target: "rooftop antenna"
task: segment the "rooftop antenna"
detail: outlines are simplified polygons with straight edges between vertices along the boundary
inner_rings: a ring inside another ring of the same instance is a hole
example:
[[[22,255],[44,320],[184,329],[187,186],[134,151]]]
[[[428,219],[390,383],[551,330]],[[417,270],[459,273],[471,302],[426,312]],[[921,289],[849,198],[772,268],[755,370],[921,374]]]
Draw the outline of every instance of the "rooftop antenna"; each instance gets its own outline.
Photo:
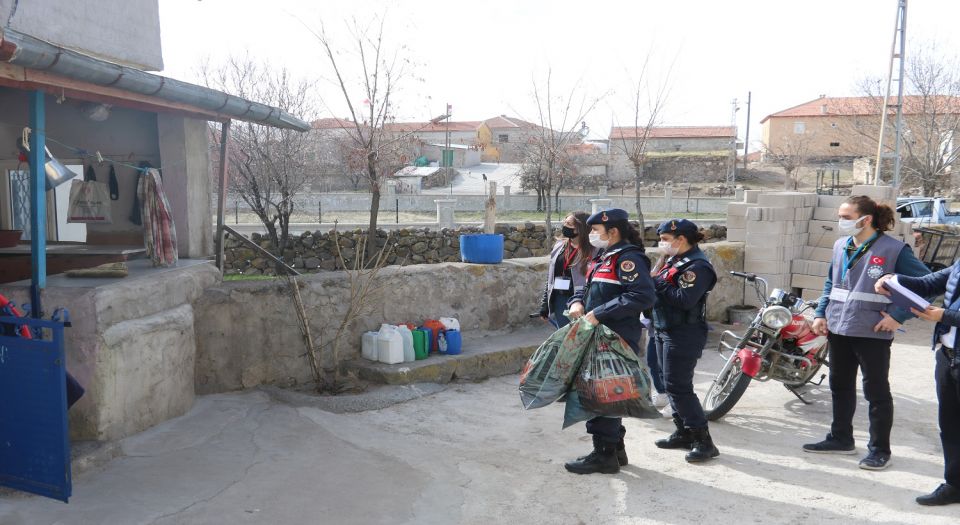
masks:
[[[894,162],[892,183],[897,193],[900,183],[901,157],[901,147],[903,128],[903,100],[905,65],[905,38],[907,7],[907,0],[898,0],[898,5],[887,80],[887,87],[882,108],[880,128],[874,175],[874,185],[880,185],[880,171],[883,158],[893,158]],[[894,144],[894,150],[892,154],[883,152],[884,133],[888,111],[891,107],[896,107],[896,114]],[[893,82],[897,83],[896,103],[890,103],[891,91]],[[893,78],[894,64],[897,63],[899,72],[897,78]]]

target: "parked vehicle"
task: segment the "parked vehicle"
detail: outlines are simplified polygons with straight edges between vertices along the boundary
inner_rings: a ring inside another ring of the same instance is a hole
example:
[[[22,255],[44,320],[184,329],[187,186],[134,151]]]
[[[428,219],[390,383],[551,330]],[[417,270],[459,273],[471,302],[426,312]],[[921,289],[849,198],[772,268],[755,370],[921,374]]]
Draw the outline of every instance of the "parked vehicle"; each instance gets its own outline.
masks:
[[[946,198],[907,197],[897,199],[896,211],[900,214],[902,221],[913,223],[918,226],[933,224],[955,224],[960,225],[960,212],[952,211]]]
[[[773,380],[780,382],[803,402],[808,403],[796,390],[810,382],[826,361],[828,344],[826,336],[814,334],[810,320],[803,313],[817,305],[816,301],[805,302],[793,294],[776,288],[767,296],[767,282],[754,274],[731,271],[732,275],[743,278],[752,283],[762,306],[744,334],[740,335],[728,330],[722,334],[719,346],[720,353],[730,352],[726,362],[712,383],[703,399],[703,406],[708,420],[717,420],[731,410],[744,394],[752,380],[762,381]],[[826,374],[821,374],[818,384],[823,381]]]

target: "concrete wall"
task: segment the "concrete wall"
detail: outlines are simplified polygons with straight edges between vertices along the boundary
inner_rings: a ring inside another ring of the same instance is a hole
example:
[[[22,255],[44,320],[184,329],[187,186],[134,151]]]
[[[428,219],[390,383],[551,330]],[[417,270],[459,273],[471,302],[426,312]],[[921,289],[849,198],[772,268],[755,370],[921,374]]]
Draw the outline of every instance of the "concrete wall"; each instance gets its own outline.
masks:
[[[87,390],[86,394],[69,412],[71,438],[75,440],[115,440],[134,434],[166,420],[183,414],[192,406],[194,398],[195,310],[191,304],[200,297],[203,290],[219,281],[219,273],[212,264],[199,264],[188,267],[149,272],[144,276],[110,280],[109,284],[73,283],[69,286],[58,286],[52,278],[42,297],[48,311],[58,306],[66,307],[71,313],[73,326],[66,331],[67,368]],[[28,300],[28,287],[3,286],[0,292],[18,303]]]
[[[196,386],[198,395],[253,387],[261,384],[296,385],[311,381],[312,377],[300,334],[291,310],[291,300],[287,286],[277,281],[250,281],[246,282],[226,282],[208,289],[194,305],[197,341]],[[360,336],[364,331],[377,329],[381,323],[421,322],[425,319],[447,316],[458,317],[464,332],[507,330],[529,325],[528,314],[537,310],[548,263],[548,257],[507,260],[498,265],[476,265],[456,263],[385,268],[378,283],[382,291],[369,314],[348,332],[341,359],[358,358]],[[304,277],[301,295],[310,315],[312,334],[326,333],[328,338],[346,308],[349,284],[343,272],[324,272]],[[724,320],[727,305],[740,303],[742,287],[727,271],[743,268],[743,243],[718,242],[703,245],[704,250],[715,266],[720,279],[708,302],[708,315],[712,321]],[[655,249],[647,252],[653,260],[659,255]]]
[[[779,151],[790,151],[790,144],[801,140],[806,149],[806,156],[822,158],[876,156],[876,138],[869,138],[856,129],[863,127],[865,122],[876,120],[873,129],[879,129],[879,117],[826,115],[824,116],[789,117],[772,117],[763,123],[763,140],[765,147],[775,153]],[[794,125],[802,122],[804,129],[804,134],[796,134]],[[831,147],[831,142],[839,145]]]
[[[198,258],[211,255],[213,251],[213,228],[210,201],[203,196],[211,194],[209,133],[206,122],[169,114],[157,114],[157,121],[164,188],[171,206],[177,231],[178,248],[180,257]]]
[[[158,0],[0,0],[0,24],[50,42],[101,58],[146,70],[158,71],[163,69]]]

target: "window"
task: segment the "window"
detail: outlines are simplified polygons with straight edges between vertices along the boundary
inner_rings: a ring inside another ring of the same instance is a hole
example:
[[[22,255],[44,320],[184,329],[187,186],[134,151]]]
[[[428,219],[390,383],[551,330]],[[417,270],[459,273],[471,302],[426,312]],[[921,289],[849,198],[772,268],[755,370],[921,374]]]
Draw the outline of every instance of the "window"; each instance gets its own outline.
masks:
[[[933,202],[928,200],[929,201],[914,202],[914,217],[931,217],[933,214]]]
[[[501,143],[508,143],[509,141],[509,136],[506,134],[499,134],[498,137],[498,142]]]
[[[912,205],[908,205],[900,206],[897,210],[900,214],[902,218],[912,218],[913,214]]]
[[[838,142],[832,142],[828,145],[830,145],[830,147],[839,147],[840,145],[840,143]]]
[[[803,122],[795,122],[794,125],[794,134],[804,134],[805,132],[805,123]]]

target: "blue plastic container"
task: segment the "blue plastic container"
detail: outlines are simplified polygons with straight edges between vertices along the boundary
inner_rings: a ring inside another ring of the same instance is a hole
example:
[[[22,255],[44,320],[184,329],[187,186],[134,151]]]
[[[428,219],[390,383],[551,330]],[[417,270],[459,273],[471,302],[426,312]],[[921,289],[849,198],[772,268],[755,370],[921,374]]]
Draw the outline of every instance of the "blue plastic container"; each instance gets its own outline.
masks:
[[[504,238],[502,234],[464,234],[459,237],[461,256],[462,262],[485,264],[497,264],[502,262],[503,258]]]
[[[461,353],[462,349],[462,334],[457,330],[448,330],[444,332],[446,343],[446,353],[449,355],[456,355]]]

